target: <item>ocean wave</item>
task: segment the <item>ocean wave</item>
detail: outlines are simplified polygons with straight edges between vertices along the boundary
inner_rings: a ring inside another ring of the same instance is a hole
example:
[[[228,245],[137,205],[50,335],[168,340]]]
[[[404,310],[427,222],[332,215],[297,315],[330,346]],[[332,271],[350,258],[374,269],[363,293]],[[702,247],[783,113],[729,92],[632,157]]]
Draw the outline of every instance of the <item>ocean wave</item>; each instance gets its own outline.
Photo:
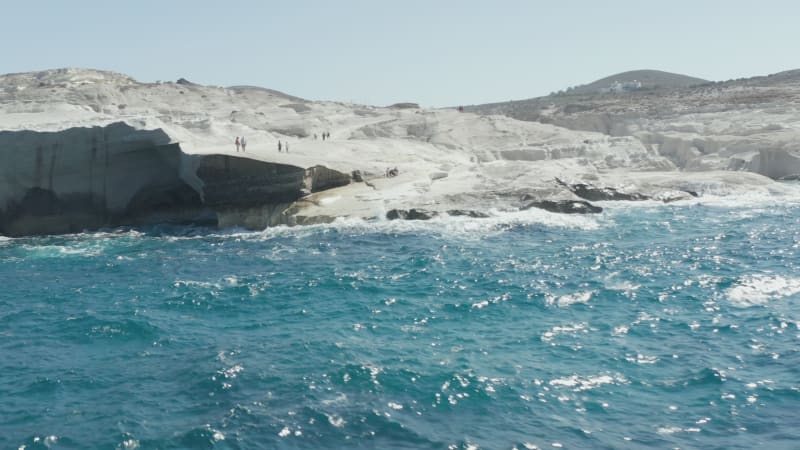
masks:
[[[135,238],[148,237],[173,242],[221,239],[227,240],[231,239],[245,241],[266,241],[284,238],[289,239],[304,239],[328,233],[339,233],[349,235],[392,234],[416,235],[421,233],[465,239],[486,237],[504,233],[516,227],[535,226],[557,229],[569,229],[594,230],[607,225],[608,220],[604,220],[599,216],[559,214],[533,208],[523,211],[511,211],[489,210],[487,218],[441,215],[428,220],[399,220],[352,218],[338,218],[329,223],[297,226],[278,225],[260,230],[249,230],[238,227],[219,229],[192,226],[158,225],[135,230],[127,229],[123,230],[88,232],[58,236],[78,242],[129,237]],[[5,238],[12,242],[17,239]]]
[[[421,233],[447,237],[467,239],[482,238],[507,232],[515,227],[534,226],[569,229],[596,230],[605,224],[599,217],[559,214],[533,209],[524,211],[488,211],[490,218],[473,218],[461,216],[438,216],[426,221],[414,220],[374,220],[358,218],[339,218],[330,223],[290,227],[281,225],[258,231],[245,231],[236,229],[221,233],[217,232],[212,235],[241,239],[247,241],[260,241],[281,238],[290,238],[301,239],[331,232],[353,235],[378,233],[385,234],[417,235]],[[170,239],[197,239],[202,237],[174,237]]]
[[[675,378],[664,380],[656,384],[667,390],[682,392],[688,387],[694,387],[702,389],[706,389],[711,386],[718,387],[728,380],[727,374],[724,370],[713,368],[703,368],[699,370],[694,370]],[[717,391],[708,391],[712,393]]]
[[[193,429],[187,432],[178,439],[180,445],[189,448],[211,448],[215,447],[217,443],[226,439],[225,435],[221,431],[214,428],[210,424],[205,424],[204,426]]]
[[[57,448],[62,444],[66,447],[74,443],[68,440],[66,440],[55,435],[42,436],[32,436],[25,440],[23,444],[18,447],[20,449],[33,450]]]
[[[626,355],[625,358],[626,361],[634,364],[638,364],[642,365],[647,364],[654,364],[659,361],[659,357],[653,356],[645,355],[638,353],[635,355]]]
[[[775,210],[775,206],[793,207],[800,206],[800,189],[790,191],[792,195],[777,195],[767,192],[753,192],[734,195],[710,195],[666,204],[660,201],[624,202],[596,202],[607,209],[607,213],[596,215],[577,215],[553,213],[535,208],[519,211],[487,210],[489,217],[481,218],[441,215],[428,220],[399,220],[348,218],[338,218],[330,223],[289,227],[282,225],[257,231],[234,229],[213,232],[209,235],[170,236],[170,240],[199,239],[215,236],[259,241],[283,238],[301,239],[332,232],[350,235],[381,233],[390,234],[417,235],[421,233],[458,239],[479,239],[502,234],[520,227],[539,226],[549,229],[559,229],[592,231],[615,226],[616,212],[633,208],[657,211],[664,208],[708,207],[715,208],[729,208],[744,213],[762,214],[766,212],[781,213],[782,209]]]
[[[136,450],[141,448],[141,442],[133,437],[130,433],[123,433],[119,442],[116,447],[116,450]]]
[[[581,291],[566,295],[556,296],[548,294],[546,296],[546,303],[549,305],[556,305],[561,308],[568,307],[574,304],[587,304],[596,292],[594,291]]]
[[[123,317],[107,318],[89,314],[75,317],[71,316],[65,320],[58,323],[57,331],[74,340],[83,342],[101,340],[125,342],[137,341],[142,342],[154,342],[161,334],[161,329],[143,317]]]
[[[405,409],[397,409],[397,405],[389,406],[388,402],[381,406],[369,407],[362,405],[352,405],[345,408],[328,405],[310,405],[295,411],[291,411],[285,416],[276,416],[270,425],[272,436],[265,435],[262,428],[261,436],[273,442],[268,448],[298,447],[307,448],[320,448],[341,447],[336,442],[349,441],[354,437],[360,437],[367,440],[369,448],[395,448],[399,443],[408,448],[446,448],[446,444],[440,441],[440,435],[435,428],[428,426],[428,421],[421,421]],[[349,446],[363,447],[357,441]],[[263,439],[258,447],[264,447]]]
[[[47,238],[11,238],[0,236],[0,246],[12,244],[23,239],[27,241],[24,247],[43,256],[57,257],[75,255],[95,256],[102,253],[104,247],[99,243],[125,238],[153,237],[171,242],[214,239],[240,239],[246,241],[260,241],[281,238],[292,238],[301,239],[328,232],[355,234],[386,233],[393,234],[414,234],[425,233],[465,239],[485,237],[504,233],[517,227],[540,226],[550,229],[562,229],[591,231],[614,226],[617,212],[633,209],[657,210],[664,208],[682,208],[695,206],[720,207],[735,210],[745,218],[749,215],[782,212],[775,206],[795,207],[800,205],[800,186],[780,186],[776,188],[737,192],[709,190],[704,196],[669,203],[653,200],[632,202],[612,201],[595,202],[608,210],[600,215],[578,215],[554,213],[534,208],[522,211],[487,210],[488,218],[441,215],[428,220],[400,220],[349,218],[338,218],[331,223],[296,226],[279,225],[261,230],[248,230],[240,228],[216,229],[193,226],[159,225],[137,229],[126,228],[76,233],[58,236],[64,244],[45,244]]]
[[[551,387],[558,389],[564,388],[569,389],[575,392],[580,392],[594,389],[600,386],[611,384],[612,385],[620,385],[629,383],[628,379],[619,374],[605,374],[589,376],[583,376],[575,374],[571,376],[551,379],[548,383]]]
[[[267,279],[270,274],[259,274],[248,276],[230,274],[205,280],[176,279],[172,283],[172,289],[169,291],[170,295],[165,299],[167,304],[174,306],[189,305],[194,307],[201,306],[214,309],[236,310],[238,302],[230,302],[231,299],[255,298],[267,291],[271,285],[271,281]]]
[[[499,214],[491,219],[443,218],[424,222],[340,220],[328,225],[271,228],[261,231],[172,228],[2,240],[1,256],[24,261],[5,264],[0,334],[11,357],[4,368],[6,393],[0,413],[10,419],[0,426],[0,448],[37,448],[27,437],[58,435],[56,447],[151,448],[344,448],[348,447],[505,448],[561,443],[564,448],[626,447],[622,435],[634,438],[626,446],[713,446],[720,432],[751,446],[768,435],[734,431],[767,423],[779,433],[792,434],[792,411],[798,401],[796,336],[799,324],[790,307],[799,299],[800,279],[795,277],[798,209],[777,207],[777,216],[754,208],[724,211],[700,205],[676,206],[652,203],[643,209],[572,218],[579,226],[561,229],[530,217],[560,218],[544,212]],[[650,414],[674,405],[677,413],[654,420]],[[101,253],[96,257],[84,257],[96,240]],[[773,306],[737,311],[733,304]],[[35,247],[55,255],[42,260]],[[64,256],[59,246],[77,251]],[[683,432],[701,426],[702,434]]]
[[[635,284],[628,280],[624,279],[620,279],[620,272],[613,272],[604,277],[604,287],[608,290],[623,292],[626,296],[632,296],[634,292],[641,288],[641,284]]]
[[[57,259],[64,258],[93,258],[106,255],[112,252],[124,252],[127,248],[136,246],[140,244],[145,234],[139,231],[127,229],[125,230],[85,232],[66,235],[25,237],[0,240],[0,247],[18,249],[27,258]]]
[[[780,183],[775,183],[763,186],[744,185],[740,186],[723,183],[686,184],[683,189],[700,193],[699,197],[691,197],[666,203],[658,199],[639,201],[599,201],[594,203],[612,212],[629,209],[646,209],[681,208],[697,206],[703,206],[744,211],[774,211],[774,207],[782,207],[791,208],[800,206],[800,184]]]
[[[726,290],[726,296],[732,305],[742,308],[746,308],[754,306],[763,306],[767,304],[771,301],[780,299],[800,293],[800,278],[789,278],[777,275],[751,274],[740,278],[737,284]]]
[[[104,246],[97,242],[91,244],[83,245],[34,245],[26,244],[19,247],[25,251],[27,257],[36,258],[59,258],[82,257],[92,257],[102,255]]]
[[[669,435],[679,433],[698,433],[702,431],[700,427],[691,427],[683,428],[676,426],[661,426],[657,428],[657,433],[663,435]]]
[[[566,334],[575,336],[579,334],[588,334],[589,331],[587,323],[583,322],[584,323],[569,324],[562,326],[556,326],[542,334],[540,338],[544,342],[550,342],[559,335]]]

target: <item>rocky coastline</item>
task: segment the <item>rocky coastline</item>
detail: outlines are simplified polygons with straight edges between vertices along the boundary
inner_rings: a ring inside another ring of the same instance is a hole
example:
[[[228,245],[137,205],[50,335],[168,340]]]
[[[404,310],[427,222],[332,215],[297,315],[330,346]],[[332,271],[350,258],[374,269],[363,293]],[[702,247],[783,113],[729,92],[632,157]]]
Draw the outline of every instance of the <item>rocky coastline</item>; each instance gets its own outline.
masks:
[[[710,191],[780,191],[774,180],[800,174],[797,141],[800,119],[794,96],[786,97],[780,129],[774,128],[775,144],[755,145],[752,133],[735,142],[713,148],[697,137],[685,155],[701,153],[709,165],[696,168],[697,158],[682,161],[665,136],[658,143],[642,124],[653,117],[616,119],[615,133],[592,130],[569,121],[597,111],[589,107],[549,111],[551,123],[519,120],[500,115],[476,114],[455,109],[427,110],[410,103],[383,108],[331,102],[313,102],[265,89],[208,87],[181,80],[176,83],[139,83],[122,74],[76,69],[0,76],[0,234],[7,236],[66,233],[110,227],[173,223],[257,229],[273,226],[324,223],[343,216],[377,220],[424,220],[442,216],[488,217],[492,210],[518,211],[535,208],[558,214],[599,214],[604,209],[594,202],[652,200],[666,202],[689,200]],[[719,121],[732,114],[749,114],[750,122],[770,120],[750,105],[717,113]],[[233,138],[247,135],[249,149],[233,148]],[[800,90],[800,83],[789,77],[782,88]]]

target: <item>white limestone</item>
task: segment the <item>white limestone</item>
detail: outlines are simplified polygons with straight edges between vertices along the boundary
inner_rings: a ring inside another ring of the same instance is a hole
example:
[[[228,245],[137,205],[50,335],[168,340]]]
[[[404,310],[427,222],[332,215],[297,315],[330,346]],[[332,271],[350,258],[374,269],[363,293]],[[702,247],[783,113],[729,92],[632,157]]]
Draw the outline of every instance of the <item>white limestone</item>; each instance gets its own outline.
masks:
[[[731,177],[729,172],[720,172],[741,158],[740,168],[769,174],[783,171],[800,173],[800,159],[796,157],[800,113],[792,108],[783,111],[714,113],[685,116],[685,123],[627,123],[625,135],[611,135],[495,116],[484,116],[447,109],[397,109],[333,102],[307,101],[258,87],[226,88],[174,83],[140,83],[122,74],[78,69],[57,70],[0,76],[0,131],[39,131],[58,132],[75,127],[105,126],[121,121],[138,130],[161,130],[188,154],[228,154],[305,168],[320,165],[345,173],[360,170],[366,182],[316,193],[297,203],[291,213],[302,218],[383,217],[388,209],[421,207],[433,210],[514,208],[523,193],[552,198],[572,198],[571,194],[552,181],[557,177],[609,186],[625,186],[655,194],[685,187],[691,179],[695,186],[709,185],[768,190],[773,181],[754,174]],[[0,207],[37,182],[31,174],[19,173],[33,166],[11,161],[31,161],[36,151],[22,142],[12,144],[0,138],[0,153],[6,162],[0,169]],[[733,141],[726,138],[702,139],[704,129],[725,130],[740,137]],[[203,188],[190,166],[181,165],[181,177],[199,191]],[[77,190],[82,180],[64,180],[59,193]],[[248,143],[246,152],[235,153],[234,137],[245,136]],[[77,150],[59,157],[76,158],[75,165],[81,165],[86,153]],[[767,138],[769,145],[786,151],[767,155],[761,151]],[[385,178],[386,168],[398,168],[399,176]],[[322,132],[330,132],[331,139],[322,141]],[[759,118],[742,121],[747,113]],[[140,139],[134,134],[116,139]],[[689,175],[683,169],[701,172]]]

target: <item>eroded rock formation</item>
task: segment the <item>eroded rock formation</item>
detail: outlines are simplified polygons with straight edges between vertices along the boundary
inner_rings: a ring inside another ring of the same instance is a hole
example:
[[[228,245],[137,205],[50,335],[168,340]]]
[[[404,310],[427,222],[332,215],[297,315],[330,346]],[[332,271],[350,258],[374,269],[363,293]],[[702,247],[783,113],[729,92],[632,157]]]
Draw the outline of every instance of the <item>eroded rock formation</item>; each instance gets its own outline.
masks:
[[[794,178],[799,172],[796,101],[800,77],[771,77],[768,82],[627,93],[550,97],[511,105],[515,111],[536,111],[526,122],[499,115],[480,115],[453,109],[398,108],[311,101],[263,88],[203,86],[186,81],[142,83],[122,74],[82,69],[58,69],[0,76],[0,235],[58,233],[113,226],[171,222],[260,229],[268,226],[325,223],[341,218],[374,219],[384,217],[415,219],[451,216],[483,217],[496,211],[515,211],[537,200],[542,208],[564,213],[592,211],[578,200],[688,200],[698,194],[781,190],[773,181],[749,171],[777,178]],[[237,137],[248,142],[247,148],[233,144]],[[520,202],[520,193],[529,193],[528,204]],[[571,181],[561,184],[552,182],[557,178]]]
[[[262,227],[287,222],[281,213],[294,201],[309,193],[350,183],[349,176],[321,166],[305,168],[227,155],[188,155],[162,130],[140,130],[120,122],[103,127],[77,127],[58,132],[12,131],[0,132],[0,156],[4,162],[0,172],[0,233],[9,236],[49,233],[61,233],[115,226],[168,222],[236,225]]]

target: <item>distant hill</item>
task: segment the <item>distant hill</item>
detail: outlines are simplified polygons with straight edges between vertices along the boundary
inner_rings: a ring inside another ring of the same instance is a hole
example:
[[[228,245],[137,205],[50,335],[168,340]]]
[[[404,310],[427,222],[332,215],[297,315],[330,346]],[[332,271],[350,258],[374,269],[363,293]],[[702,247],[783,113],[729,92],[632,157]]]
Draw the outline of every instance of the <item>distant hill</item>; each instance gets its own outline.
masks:
[[[288,100],[303,102],[307,101],[305,99],[272,89],[265,88],[257,86],[243,85],[237,85],[235,86],[230,86],[226,88],[237,92],[254,92],[258,91],[277,96],[286,98]]]
[[[568,88],[548,96],[531,98],[522,100],[465,106],[464,110],[484,114],[502,114],[522,120],[538,120],[540,108],[554,102],[558,103],[583,101],[600,96],[624,92],[637,93],[658,91],[662,92],[693,87],[710,83],[706,80],[690,76],[655,70],[634,70],[620,73],[603,78],[587,84]]]
[[[780,103],[800,91],[800,70],[796,69],[767,75],[718,81],[706,81],[699,78],[655,70],[640,70],[620,73],[583,85],[566,89],[546,96],[513,101],[464,106],[464,111],[485,115],[503,115],[520,120],[553,124],[567,128],[588,131],[597,131],[608,134],[623,133],[613,125],[636,117],[660,120],[671,114],[679,115],[688,110],[716,108],[725,110],[741,108],[745,105]]]
[[[623,84],[636,82],[641,83],[641,89],[666,88],[680,88],[693,86],[701,84],[708,83],[708,80],[667,72],[655,70],[636,70],[632,71],[624,72],[609,76],[585,85],[578,86],[570,90],[571,93],[580,94],[584,94],[600,92],[605,89],[609,89],[617,83]]]
[[[745,86],[761,86],[766,87],[790,84],[800,83],[800,69],[794,69],[763,76],[759,76],[747,78],[742,78],[735,80],[730,80],[723,82],[717,82],[720,83],[731,84],[736,83]]]

